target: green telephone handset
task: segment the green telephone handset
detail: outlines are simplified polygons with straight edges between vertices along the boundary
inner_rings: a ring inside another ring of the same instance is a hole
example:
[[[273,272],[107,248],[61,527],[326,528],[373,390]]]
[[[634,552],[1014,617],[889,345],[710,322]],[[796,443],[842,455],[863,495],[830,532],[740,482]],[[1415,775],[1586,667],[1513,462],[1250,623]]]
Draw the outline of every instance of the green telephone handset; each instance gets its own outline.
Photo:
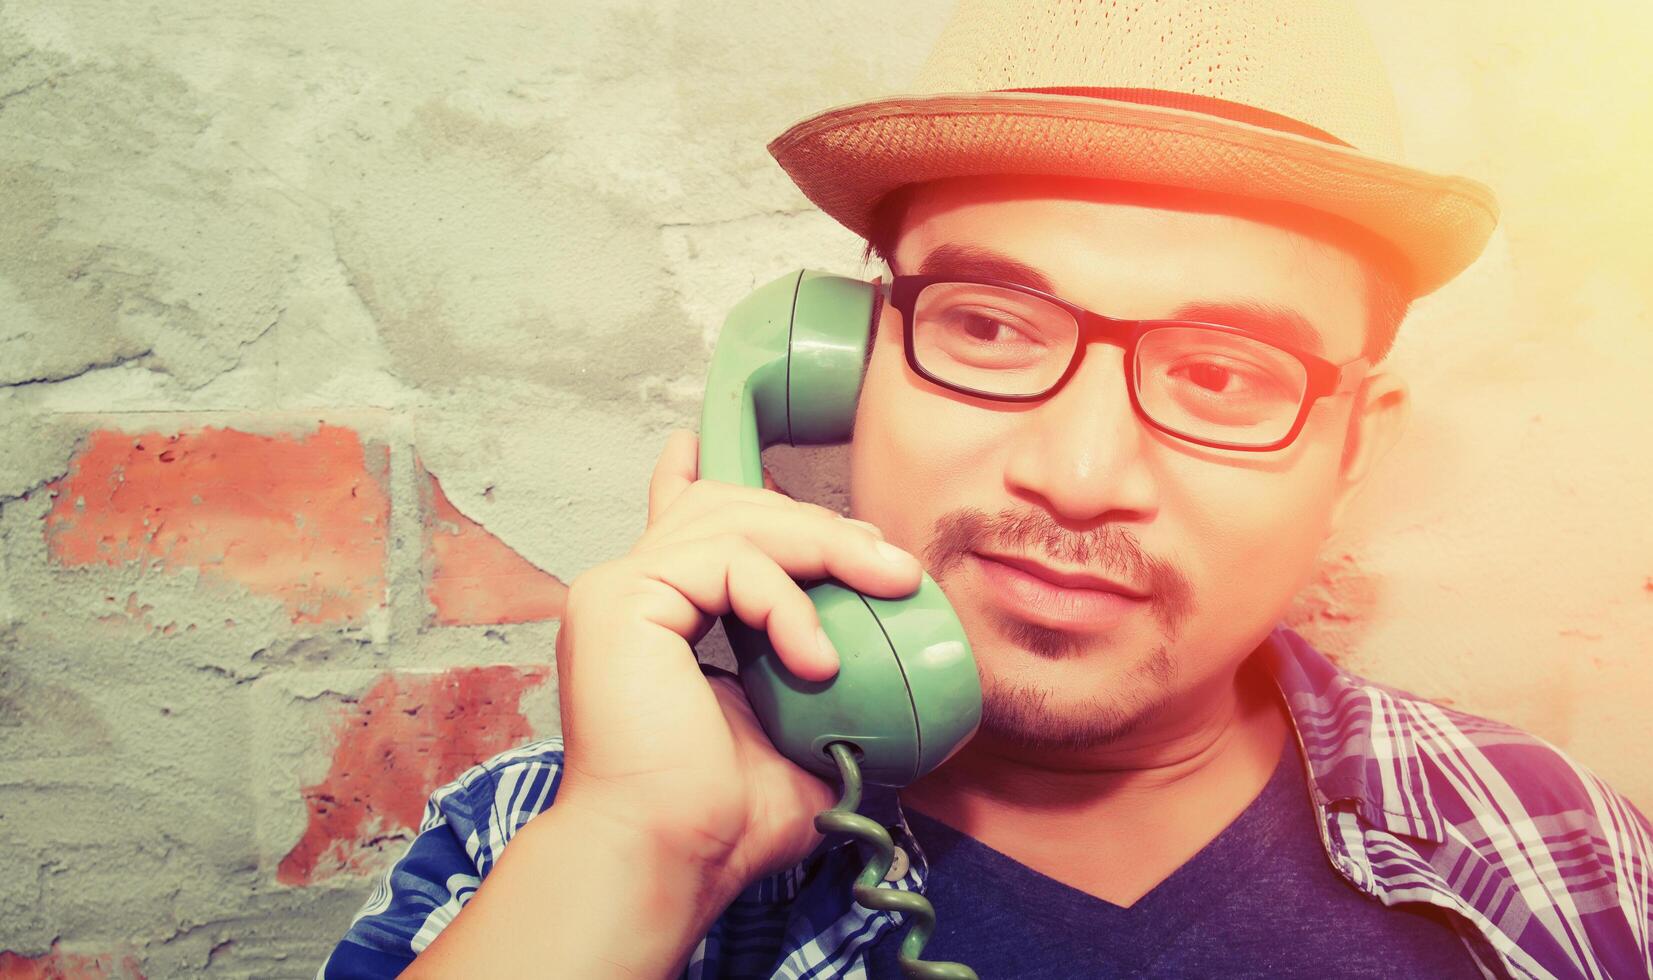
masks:
[[[854,813],[859,803],[861,778],[894,787],[908,784],[941,764],[974,734],[981,716],[981,686],[965,632],[941,589],[925,572],[917,592],[900,600],[867,596],[829,579],[805,588],[840,659],[839,673],[825,682],[803,682],[782,665],[763,631],[750,628],[732,614],[721,618],[749,701],[777,751],[803,768],[844,781],[844,799],[816,819],[818,829],[851,834],[873,843],[879,855],[856,882],[856,897],[864,906],[908,912],[916,921],[903,943],[899,961],[908,976],[943,978],[975,977],[965,966],[917,959],[934,923],[933,912],[920,894],[878,887],[894,849],[883,827]],[[784,441],[794,445],[841,443],[849,440],[880,295],[874,283],[807,270],[788,274],[757,289],[731,310],[719,337],[709,370],[700,429],[699,477],[753,487],[763,487],[761,449]]]

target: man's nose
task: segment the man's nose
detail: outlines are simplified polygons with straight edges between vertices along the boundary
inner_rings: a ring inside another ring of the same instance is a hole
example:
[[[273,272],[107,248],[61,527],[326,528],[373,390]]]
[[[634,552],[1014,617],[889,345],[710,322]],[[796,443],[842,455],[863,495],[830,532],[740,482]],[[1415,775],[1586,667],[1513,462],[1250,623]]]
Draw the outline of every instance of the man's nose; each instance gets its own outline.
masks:
[[[1155,478],[1144,454],[1152,437],[1133,409],[1123,369],[1124,350],[1110,344],[1096,344],[1087,351],[1084,361],[1062,389],[1026,412],[1007,463],[1006,478],[1012,491],[1042,497],[1049,511],[1077,523],[1093,523],[1101,520],[1141,522],[1151,517],[1158,505]]]

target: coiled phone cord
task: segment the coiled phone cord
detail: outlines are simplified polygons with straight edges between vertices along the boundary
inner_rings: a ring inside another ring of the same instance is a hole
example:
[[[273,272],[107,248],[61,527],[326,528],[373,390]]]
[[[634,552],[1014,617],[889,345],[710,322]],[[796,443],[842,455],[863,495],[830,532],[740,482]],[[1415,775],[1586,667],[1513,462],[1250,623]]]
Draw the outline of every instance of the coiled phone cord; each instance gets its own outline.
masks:
[[[820,833],[840,833],[871,844],[876,853],[856,879],[853,889],[855,900],[867,909],[903,912],[915,920],[903,938],[898,958],[904,976],[921,980],[978,980],[977,974],[967,966],[954,962],[921,960],[919,955],[933,932],[936,922],[934,908],[924,896],[914,891],[877,887],[893,862],[894,846],[888,832],[875,821],[858,813],[862,792],[862,776],[849,743],[833,742],[827,748],[839,768],[843,789],[839,803],[815,816],[814,825]]]

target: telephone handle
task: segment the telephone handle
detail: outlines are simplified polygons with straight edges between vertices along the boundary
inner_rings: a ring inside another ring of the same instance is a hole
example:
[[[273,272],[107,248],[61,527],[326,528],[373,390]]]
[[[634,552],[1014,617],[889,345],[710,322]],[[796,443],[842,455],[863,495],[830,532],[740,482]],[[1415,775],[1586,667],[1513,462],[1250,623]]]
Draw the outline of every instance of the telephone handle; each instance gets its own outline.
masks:
[[[827,747],[846,742],[856,755],[867,782],[904,786],[940,765],[975,733],[981,714],[981,685],[964,629],[939,586],[925,572],[916,593],[896,600],[865,595],[831,578],[804,585],[840,658],[839,673],[824,682],[803,681],[784,667],[764,632],[747,626],[732,613],[721,617],[746,693],[761,726],[781,754],[805,769],[830,778],[840,772]],[[710,366],[700,429],[699,477],[753,487],[763,487],[761,449],[782,442],[796,446],[841,443],[850,439],[867,351],[881,298],[877,284],[805,270],[789,273],[755,290],[732,309],[720,333]]]

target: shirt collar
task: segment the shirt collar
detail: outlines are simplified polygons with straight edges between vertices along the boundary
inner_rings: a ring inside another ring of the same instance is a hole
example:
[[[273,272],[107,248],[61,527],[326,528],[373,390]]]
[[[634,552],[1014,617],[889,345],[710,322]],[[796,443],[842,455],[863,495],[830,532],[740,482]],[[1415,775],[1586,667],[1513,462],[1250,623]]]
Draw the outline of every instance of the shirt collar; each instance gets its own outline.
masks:
[[[1323,808],[1348,801],[1362,820],[1391,832],[1440,843],[1445,842],[1444,823],[1429,791],[1423,760],[1414,738],[1416,719],[1410,697],[1342,671],[1298,634],[1284,626],[1276,628],[1258,649],[1258,656],[1281,690],[1308,768],[1317,805]]]

